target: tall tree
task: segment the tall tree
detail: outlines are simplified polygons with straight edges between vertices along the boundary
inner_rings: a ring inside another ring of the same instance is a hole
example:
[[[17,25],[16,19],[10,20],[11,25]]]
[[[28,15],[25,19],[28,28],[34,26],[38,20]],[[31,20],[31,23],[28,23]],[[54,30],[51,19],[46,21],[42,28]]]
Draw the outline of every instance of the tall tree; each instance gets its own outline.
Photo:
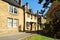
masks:
[[[45,4],[44,2],[43,4],[43,8],[46,8],[44,9],[49,8],[48,6],[49,4],[54,2],[55,1],[57,0],[45,0]],[[46,10],[41,10],[41,12],[38,12],[43,15],[45,11]],[[39,2],[37,3],[41,4],[44,0],[39,0]]]
[[[49,3],[52,3],[57,0],[45,0],[45,3],[43,4],[43,8],[44,8],[48,7]],[[41,4],[44,0],[39,0],[39,2],[37,3]]]

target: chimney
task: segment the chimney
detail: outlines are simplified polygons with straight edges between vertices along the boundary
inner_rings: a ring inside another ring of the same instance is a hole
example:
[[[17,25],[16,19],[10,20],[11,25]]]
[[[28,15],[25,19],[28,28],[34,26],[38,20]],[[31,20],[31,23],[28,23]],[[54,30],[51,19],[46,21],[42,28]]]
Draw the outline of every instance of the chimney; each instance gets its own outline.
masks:
[[[22,0],[19,0],[19,5],[22,6]]]
[[[28,5],[28,2],[26,2],[26,5]]]
[[[29,5],[27,1],[26,3],[26,7],[29,9]]]

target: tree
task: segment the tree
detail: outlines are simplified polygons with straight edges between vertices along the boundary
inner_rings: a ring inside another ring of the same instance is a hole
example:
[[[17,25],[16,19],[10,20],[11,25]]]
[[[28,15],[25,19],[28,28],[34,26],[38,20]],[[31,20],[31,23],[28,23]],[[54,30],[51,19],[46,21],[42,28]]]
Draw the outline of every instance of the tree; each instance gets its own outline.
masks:
[[[39,2],[41,4],[43,1],[44,0],[39,0],[38,4]]]
[[[45,8],[43,11],[42,9],[39,13],[43,15],[45,11],[45,9],[49,8],[48,6],[49,4],[54,2],[55,1],[57,0],[45,0],[45,4],[44,2],[43,4],[43,8]],[[39,2],[37,3],[41,4],[44,0],[39,0]]]

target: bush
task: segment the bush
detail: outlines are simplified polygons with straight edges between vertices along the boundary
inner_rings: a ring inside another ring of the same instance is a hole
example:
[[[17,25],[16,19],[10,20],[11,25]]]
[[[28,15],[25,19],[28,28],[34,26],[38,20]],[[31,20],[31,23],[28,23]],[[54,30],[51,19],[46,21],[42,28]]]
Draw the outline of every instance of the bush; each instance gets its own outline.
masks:
[[[46,22],[44,23],[45,27],[44,29],[47,30],[51,29],[50,28],[50,22]]]
[[[44,25],[45,25],[44,32],[47,33],[50,31],[50,22],[45,22]]]

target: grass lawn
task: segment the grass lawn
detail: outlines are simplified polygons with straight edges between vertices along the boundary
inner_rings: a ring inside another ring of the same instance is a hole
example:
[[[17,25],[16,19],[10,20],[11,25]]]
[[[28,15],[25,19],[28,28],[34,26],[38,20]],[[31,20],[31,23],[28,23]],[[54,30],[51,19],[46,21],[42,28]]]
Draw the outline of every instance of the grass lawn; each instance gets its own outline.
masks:
[[[24,39],[25,40],[55,40],[52,38],[48,38],[50,37],[43,36],[36,34],[32,36]]]

